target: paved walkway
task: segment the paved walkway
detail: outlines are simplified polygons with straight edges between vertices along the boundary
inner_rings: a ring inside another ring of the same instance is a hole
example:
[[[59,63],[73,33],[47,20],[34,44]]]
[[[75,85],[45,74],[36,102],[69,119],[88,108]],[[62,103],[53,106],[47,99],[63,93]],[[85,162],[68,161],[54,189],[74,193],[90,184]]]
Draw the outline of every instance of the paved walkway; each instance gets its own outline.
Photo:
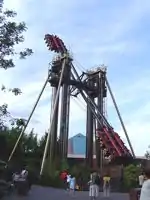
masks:
[[[88,200],[88,192],[76,192],[75,197],[71,197],[68,193],[67,191],[51,188],[46,188],[38,186],[33,186],[31,192],[27,195],[29,196],[22,197],[16,196],[12,196],[4,198],[4,200],[66,200],[73,199],[84,200]],[[129,200],[129,198],[127,194],[112,193],[110,198],[108,199],[113,200]],[[107,198],[102,198],[102,193],[101,195],[100,193],[101,197],[97,198],[100,200],[106,199]]]

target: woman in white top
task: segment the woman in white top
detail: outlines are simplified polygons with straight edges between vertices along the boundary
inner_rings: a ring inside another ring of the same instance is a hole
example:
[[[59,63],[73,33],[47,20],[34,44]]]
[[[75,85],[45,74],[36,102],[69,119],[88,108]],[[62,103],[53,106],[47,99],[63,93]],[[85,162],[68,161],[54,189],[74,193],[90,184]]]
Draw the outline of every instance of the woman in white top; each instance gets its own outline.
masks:
[[[145,171],[145,178],[146,178],[144,182],[143,183],[141,191],[140,200],[150,200],[150,169],[146,170]]]
[[[73,196],[75,192],[76,181],[75,177],[72,175],[71,174],[69,186],[70,192]]]
[[[68,174],[67,177],[67,191],[69,189],[69,185],[71,177],[72,176]]]

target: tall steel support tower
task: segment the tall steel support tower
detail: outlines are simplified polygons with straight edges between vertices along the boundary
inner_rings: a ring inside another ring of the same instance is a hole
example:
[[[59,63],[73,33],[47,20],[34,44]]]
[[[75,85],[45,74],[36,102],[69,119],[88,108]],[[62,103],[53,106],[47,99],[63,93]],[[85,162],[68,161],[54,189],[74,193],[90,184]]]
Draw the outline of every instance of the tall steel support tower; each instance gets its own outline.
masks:
[[[117,157],[127,157],[131,158],[135,156],[134,152],[122,119],[117,105],[111,89],[108,80],[106,76],[106,70],[100,67],[95,70],[84,72],[80,75],[78,73],[72,62],[73,60],[70,56],[63,42],[60,38],[55,35],[51,35],[47,34],[45,37],[46,42],[48,46],[49,50],[54,51],[59,54],[52,62],[51,67],[49,70],[48,76],[38,97],[36,101],[32,111],[18,139],[9,157],[8,161],[9,163],[25,131],[28,125],[48,82],[49,82],[52,88],[52,105],[51,114],[50,125],[42,161],[40,175],[43,174],[48,152],[49,152],[49,160],[51,164],[56,156],[56,152],[58,132],[58,119],[60,123],[59,138],[59,155],[62,160],[67,159],[68,147],[69,118],[70,102],[70,96],[76,97],[80,94],[86,103],[87,107],[86,132],[86,161],[88,166],[92,167],[93,161],[93,138],[95,126],[92,124],[96,124],[97,133],[96,146],[96,151],[97,165],[102,168],[103,162],[103,158],[102,153],[106,157],[110,156],[112,160]],[[103,106],[104,98],[106,98],[107,88],[111,96],[119,118],[124,131],[131,150],[131,152],[129,151],[117,133],[113,129],[103,114],[104,110]],[[59,111],[59,103],[61,106],[61,110]],[[60,118],[57,116],[60,112]],[[61,92],[61,98],[59,97]]]

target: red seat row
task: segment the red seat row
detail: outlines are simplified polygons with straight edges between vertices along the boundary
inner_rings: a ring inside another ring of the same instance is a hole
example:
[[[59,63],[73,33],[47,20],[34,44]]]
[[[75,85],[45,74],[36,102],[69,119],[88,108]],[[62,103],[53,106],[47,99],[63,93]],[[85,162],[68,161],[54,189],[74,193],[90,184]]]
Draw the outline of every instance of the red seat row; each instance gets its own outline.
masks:
[[[46,44],[47,44],[48,49],[51,51],[53,51],[57,53],[66,53],[67,51],[67,49],[65,45],[64,44],[64,43],[58,36],[54,35],[46,34],[44,39]]]
[[[107,156],[111,156],[111,158],[120,157],[125,157],[123,156],[130,157],[132,156],[130,152],[123,142],[118,134],[119,133],[114,132],[112,128],[111,130],[106,128],[107,127],[103,127],[101,130],[97,130],[97,135],[99,138],[101,142],[101,146],[104,150],[105,149],[106,154],[106,158]]]

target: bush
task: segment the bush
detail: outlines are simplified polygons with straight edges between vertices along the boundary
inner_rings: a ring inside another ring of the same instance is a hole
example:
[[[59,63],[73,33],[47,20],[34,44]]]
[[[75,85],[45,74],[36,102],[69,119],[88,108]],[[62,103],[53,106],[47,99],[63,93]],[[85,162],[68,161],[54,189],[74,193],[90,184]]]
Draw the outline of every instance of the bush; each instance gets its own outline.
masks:
[[[60,179],[60,175],[62,171],[67,170],[68,170],[70,174],[74,175],[76,177],[77,183],[81,181],[84,184],[82,185],[87,185],[88,180],[89,182],[90,174],[90,169],[83,163],[84,164],[75,165],[71,168],[69,170],[69,167],[66,161],[62,161],[60,166],[58,170],[57,171],[54,163],[50,165],[49,165],[48,161],[45,168],[45,173],[41,178],[40,176],[39,184],[43,186],[47,186],[59,188],[64,188],[65,186],[64,182]]]
[[[62,160],[62,162],[60,164],[60,169],[61,171],[68,170],[69,170],[69,166],[67,161],[66,160]]]
[[[129,190],[133,188],[139,187],[138,186],[138,181],[139,171],[140,171],[139,167],[136,166],[131,164],[124,168],[123,181],[123,185],[124,189]]]
[[[53,176],[43,175],[40,179],[39,184],[43,186],[47,186],[59,188],[63,188],[64,186],[63,182],[62,181],[59,176],[51,177]]]
[[[60,171],[58,170],[56,170],[55,163],[54,161],[52,165],[52,163],[50,164],[47,160],[45,168],[45,172],[41,178],[40,176],[39,184],[43,186],[47,186],[59,188],[63,188],[64,186],[63,182],[60,178]]]

